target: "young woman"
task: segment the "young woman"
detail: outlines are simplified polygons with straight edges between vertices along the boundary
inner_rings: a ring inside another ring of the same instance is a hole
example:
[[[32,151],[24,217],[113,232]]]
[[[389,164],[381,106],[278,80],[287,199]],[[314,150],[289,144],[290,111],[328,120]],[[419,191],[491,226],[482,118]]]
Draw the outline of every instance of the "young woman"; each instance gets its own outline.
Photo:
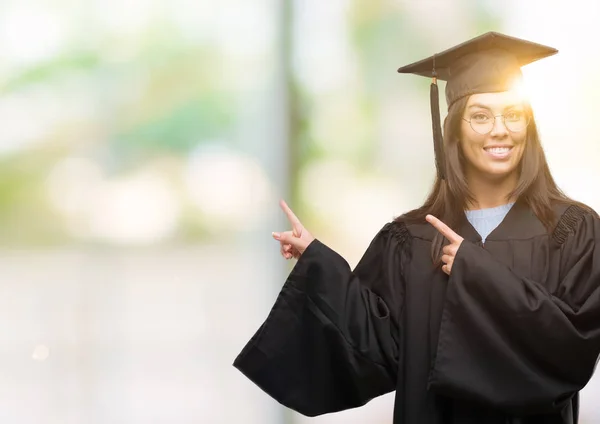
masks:
[[[439,175],[425,204],[383,226],[354,270],[340,256],[312,236],[283,201],[282,205],[293,230],[272,235],[280,242],[282,256],[298,260],[266,320],[236,359],[234,365],[277,401],[309,417],[356,407],[382,394],[396,391],[394,424],[572,424],[578,421],[578,393],[592,376],[600,350],[600,220],[591,209],[564,196],[556,186],[546,162],[530,106],[510,88],[524,64],[556,52],[550,48],[491,32],[433,57],[399,69],[404,72],[447,80],[446,93],[449,107],[443,139],[436,129],[437,86],[432,86],[434,137]]]

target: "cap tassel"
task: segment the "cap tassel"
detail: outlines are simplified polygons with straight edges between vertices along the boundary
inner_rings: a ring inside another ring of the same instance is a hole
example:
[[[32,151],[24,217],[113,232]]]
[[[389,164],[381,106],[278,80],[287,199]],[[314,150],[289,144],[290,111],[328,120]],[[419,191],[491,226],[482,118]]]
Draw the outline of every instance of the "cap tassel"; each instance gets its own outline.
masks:
[[[443,138],[441,124],[439,101],[439,93],[436,74],[434,69],[433,78],[430,88],[430,99],[432,120],[432,124],[434,147],[435,159],[438,176],[441,180],[445,179],[444,157],[443,144]]]

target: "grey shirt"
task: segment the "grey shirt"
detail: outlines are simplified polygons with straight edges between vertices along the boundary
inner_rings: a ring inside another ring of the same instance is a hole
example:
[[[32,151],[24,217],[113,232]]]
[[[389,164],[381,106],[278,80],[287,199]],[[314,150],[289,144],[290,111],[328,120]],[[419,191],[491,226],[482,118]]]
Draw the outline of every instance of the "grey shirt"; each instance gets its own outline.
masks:
[[[482,238],[482,242],[484,242],[491,232],[502,222],[506,215],[510,210],[514,203],[508,203],[510,204],[502,205],[497,207],[484,209],[464,211],[468,220]]]

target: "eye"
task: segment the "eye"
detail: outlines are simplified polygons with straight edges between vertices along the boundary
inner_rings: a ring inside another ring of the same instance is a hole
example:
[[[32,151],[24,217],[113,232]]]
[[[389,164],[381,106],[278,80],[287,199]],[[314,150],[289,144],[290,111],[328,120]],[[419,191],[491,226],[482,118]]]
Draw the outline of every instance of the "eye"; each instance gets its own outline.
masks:
[[[511,121],[519,121],[524,118],[524,113],[520,111],[511,111],[505,114],[505,119]]]
[[[475,113],[471,116],[471,120],[476,122],[479,123],[484,123],[490,120],[491,118],[490,116],[484,113],[480,112],[476,113]]]

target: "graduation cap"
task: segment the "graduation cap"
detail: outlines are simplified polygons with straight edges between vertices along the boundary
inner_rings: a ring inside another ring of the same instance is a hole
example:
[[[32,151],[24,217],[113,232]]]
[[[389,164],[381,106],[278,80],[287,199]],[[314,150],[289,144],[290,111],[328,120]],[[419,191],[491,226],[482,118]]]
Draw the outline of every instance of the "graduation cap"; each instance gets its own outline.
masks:
[[[430,57],[397,69],[399,73],[409,73],[431,78],[430,95],[435,157],[438,176],[443,179],[445,175],[443,163],[443,141],[441,128],[437,79],[447,81],[445,92],[448,108],[459,99],[473,94],[508,91],[518,79],[522,77],[521,67],[540,59],[556,54],[559,51],[553,48],[494,32],[488,32]]]

